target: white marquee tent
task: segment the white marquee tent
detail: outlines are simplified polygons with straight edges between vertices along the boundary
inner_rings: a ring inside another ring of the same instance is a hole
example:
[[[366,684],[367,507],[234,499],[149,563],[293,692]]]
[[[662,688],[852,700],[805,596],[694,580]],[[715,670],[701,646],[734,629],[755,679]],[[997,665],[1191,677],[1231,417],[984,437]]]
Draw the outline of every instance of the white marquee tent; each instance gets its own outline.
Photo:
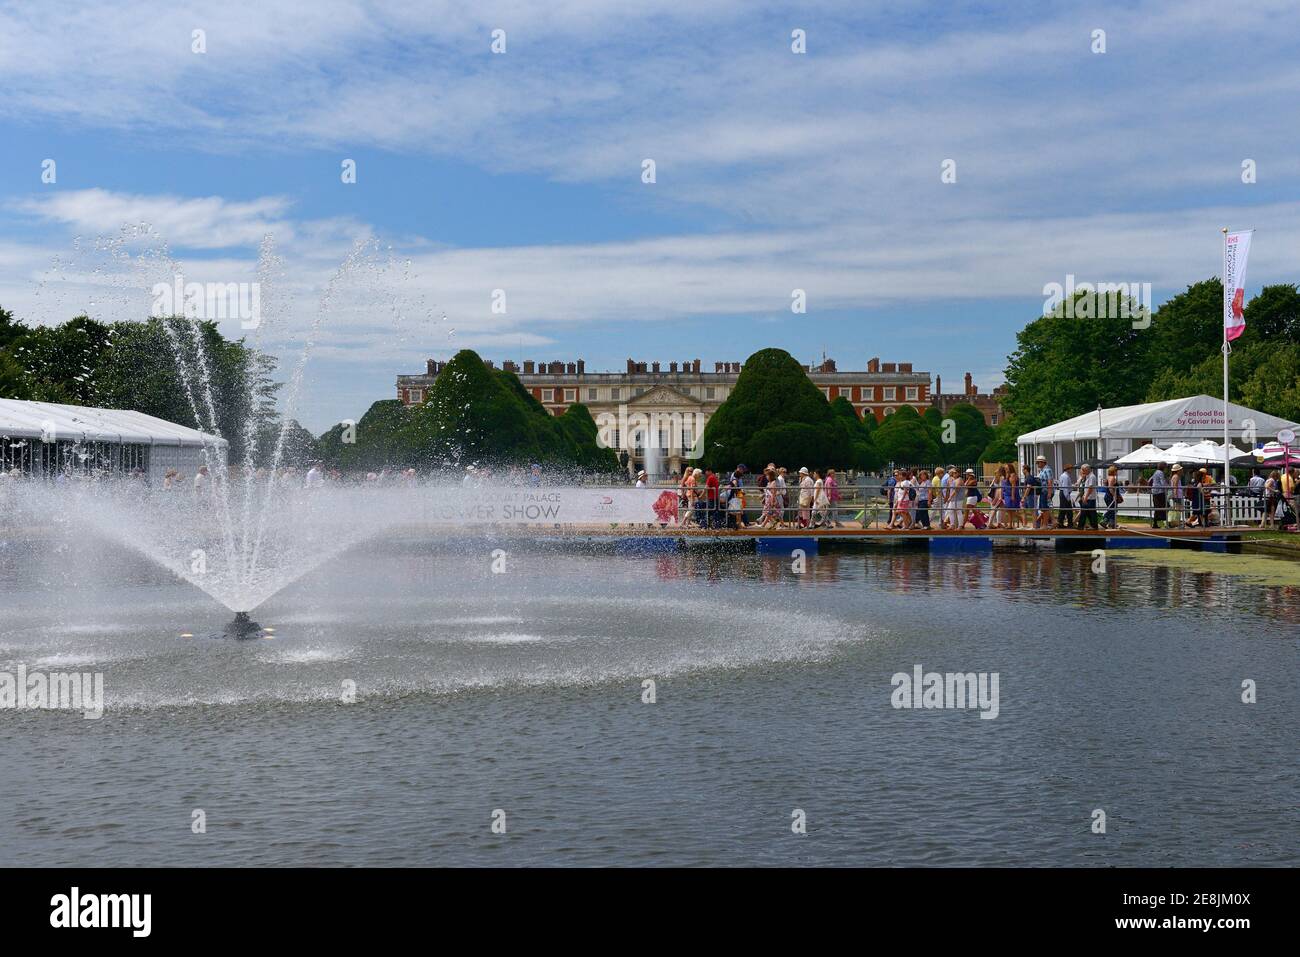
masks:
[[[142,467],[154,481],[160,481],[165,469],[176,468],[190,476],[203,464],[225,466],[228,445],[225,439],[139,412],[7,399],[0,399],[0,468],[17,468],[26,473],[50,474],[58,470],[104,468],[123,470]]]
[[[1032,463],[1038,454],[1044,455],[1057,474],[1065,463],[1112,462],[1149,443],[1165,447],[1181,441],[1193,445],[1207,439],[1222,442],[1224,429],[1223,400],[1203,394],[1179,399],[1092,411],[1019,436],[1018,446],[1021,463]],[[1228,407],[1228,431],[1236,444],[1247,446],[1275,437],[1283,428],[1300,429],[1299,424],[1229,402]]]

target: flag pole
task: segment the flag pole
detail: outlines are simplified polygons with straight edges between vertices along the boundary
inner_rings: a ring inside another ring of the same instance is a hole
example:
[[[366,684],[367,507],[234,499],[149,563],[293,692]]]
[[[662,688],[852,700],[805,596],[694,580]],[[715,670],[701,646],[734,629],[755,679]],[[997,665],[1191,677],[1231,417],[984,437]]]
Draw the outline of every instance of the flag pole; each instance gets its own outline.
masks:
[[[1229,357],[1231,349],[1227,335],[1228,328],[1225,320],[1223,324],[1223,341],[1222,345],[1223,363],[1224,474],[1223,481],[1224,494],[1221,521],[1226,525],[1230,519],[1231,503],[1231,495],[1229,487],[1230,439],[1228,401],[1229,391]],[[1224,268],[1223,273],[1224,302],[1225,316],[1231,307],[1232,298],[1235,294],[1235,290],[1229,291],[1229,283],[1236,284],[1228,275],[1227,227],[1222,227],[1224,240],[1223,253]]]

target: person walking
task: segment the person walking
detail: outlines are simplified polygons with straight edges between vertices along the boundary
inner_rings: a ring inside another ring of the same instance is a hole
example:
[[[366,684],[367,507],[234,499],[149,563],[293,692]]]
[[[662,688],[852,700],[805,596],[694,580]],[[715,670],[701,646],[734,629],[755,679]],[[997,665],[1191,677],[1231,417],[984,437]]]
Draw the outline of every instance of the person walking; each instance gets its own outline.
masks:
[[[1162,523],[1167,524],[1168,511],[1167,511],[1169,483],[1161,466],[1157,465],[1150,478],[1150,486],[1152,501],[1152,513],[1151,528],[1156,529],[1160,527]]]
[[[1051,505],[1055,489],[1054,474],[1044,455],[1037,455],[1036,460],[1038,487],[1038,497],[1039,518],[1034,527],[1049,529],[1053,527]]]
[[[1079,518],[1079,529],[1085,529],[1091,526],[1094,530],[1098,530],[1097,499],[1097,478],[1090,465],[1085,464],[1080,467],[1079,474],[1080,489],[1079,494],[1080,513]]]
[[[1280,487],[1281,501],[1284,509],[1295,513],[1295,496],[1296,484],[1295,469],[1289,468],[1284,464],[1280,478]]]
[[[739,486],[731,489],[726,506],[726,523],[728,528],[739,530],[747,527],[744,515],[744,495],[743,488]]]
[[[780,512],[779,527],[788,525],[790,521],[789,502],[789,491],[787,479],[787,471],[786,467],[780,467],[777,472],[777,483],[778,505]]]
[[[1009,515],[1010,523],[1009,527],[1015,529],[1021,526],[1021,486],[1017,466],[1013,464],[1008,467],[1007,475],[1008,481],[1008,487],[1005,493],[1006,505]]]
[[[778,489],[775,468],[769,464],[764,473],[762,509],[758,525],[764,528],[774,528],[778,526],[780,521],[780,511]]]
[[[1182,475],[1183,467],[1180,463],[1176,463],[1171,466],[1170,475],[1170,491],[1169,496],[1171,504],[1171,516],[1170,527],[1182,527],[1186,524],[1185,505],[1185,494]]]
[[[678,518],[678,526],[685,526],[689,522],[691,513],[690,489],[694,469],[688,465],[683,468],[683,473],[678,486],[679,511]]]
[[[1201,476],[1206,470],[1201,469],[1189,478],[1186,490],[1188,505],[1189,518],[1187,527],[1205,527],[1201,520],[1202,512],[1202,489]]]
[[[720,482],[717,474],[711,470],[706,470],[705,487],[705,527],[715,528],[720,526],[719,497]]]
[[[830,501],[825,486],[825,481],[817,470],[813,473],[814,479],[812,523],[812,527],[821,527],[829,522]]]
[[[1070,473],[1073,468],[1073,464],[1067,462],[1063,467],[1057,482],[1059,505],[1057,517],[1057,528],[1074,528],[1074,512],[1072,498],[1074,480]]]
[[[1117,529],[1117,516],[1118,508],[1123,500],[1122,490],[1119,483],[1116,466],[1112,465],[1108,467],[1105,483],[1105,503],[1107,507],[1103,526],[1110,529]]]
[[[947,470],[940,466],[936,469],[932,479],[931,502],[932,524],[935,530],[945,530],[948,526],[948,502],[950,479]]]
[[[840,496],[836,474],[834,468],[828,468],[824,482],[828,503],[827,514],[829,527],[834,528],[839,526],[839,515],[838,515]]]
[[[929,504],[932,487],[931,478],[927,470],[922,470],[918,473],[916,487],[916,521],[919,526],[927,529],[931,528],[930,519]]]
[[[1272,470],[1265,481],[1263,491],[1263,514],[1260,524],[1261,529],[1275,527],[1278,518],[1277,513],[1280,497],[1280,476],[1278,470]]]
[[[965,528],[967,524],[972,522],[980,500],[980,494],[977,477],[973,469],[967,468],[961,484],[962,501],[961,528]]]
[[[995,472],[988,486],[989,506],[989,528],[1002,528],[1003,502],[1002,491],[1003,482],[1005,475],[1005,466],[999,466]]]
[[[800,467],[799,492],[798,503],[799,507],[798,524],[799,528],[806,528],[810,525],[813,501],[814,483],[807,467]]]
[[[1200,523],[1203,529],[1217,523],[1213,507],[1213,496],[1214,480],[1205,467],[1198,471],[1198,479],[1200,486]]]
[[[1039,498],[1039,484],[1036,472],[1028,465],[1024,465],[1021,481],[1023,522],[1026,527],[1037,527],[1040,503]]]

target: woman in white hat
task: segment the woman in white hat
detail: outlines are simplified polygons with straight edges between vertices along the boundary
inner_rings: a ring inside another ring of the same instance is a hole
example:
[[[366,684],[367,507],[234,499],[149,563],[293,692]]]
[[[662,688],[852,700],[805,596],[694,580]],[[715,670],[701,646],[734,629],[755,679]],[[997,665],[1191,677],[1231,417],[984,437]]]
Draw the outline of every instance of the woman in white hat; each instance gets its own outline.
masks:
[[[1183,479],[1182,477],[1183,465],[1175,463],[1170,470],[1170,500],[1172,504],[1170,515],[1170,527],[1182,527],[1185,523]]]
[[[647,475],[646,471],[643,469],[638,471],[635,486],[637,488],[646,488],[646,483]]]
[[[810,525],[815,485],[807,467],[800,467],[799,474],[799,512],[798,523],[800,528],[806,528]]]

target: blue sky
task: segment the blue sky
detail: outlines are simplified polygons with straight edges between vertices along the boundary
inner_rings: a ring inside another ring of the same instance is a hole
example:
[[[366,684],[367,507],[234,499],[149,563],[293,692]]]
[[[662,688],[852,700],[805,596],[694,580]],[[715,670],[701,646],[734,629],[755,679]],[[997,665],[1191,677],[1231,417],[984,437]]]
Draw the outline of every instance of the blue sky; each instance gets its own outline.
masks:
[[[1248,285],[1298,280],[1300,55],[1294,5],[1266,0],[1229,10],[1214,2],[998,5],[716,2],[389,3],[0,3],[0,303],[30,322],[56,322],[86,310],[111,320],[147,313],[150,286],[173,267],[156,255],[162,242],[191,281],[255,281],[262,238],[271,235],[278,260],[260,339],[290,369],[308,337],[314,342],[296,415],[317,431],[393,394],[393,376],[468,346],[491,358],[586,359],[590,369],[620,369],[626,359],[733,361],[775,344],[808,361],[826,352],[844,368],[862,368],[869,357],[907,361],[956,385],[967,370],[986,388],[997,384],[1017,331],[1042,308],[1044,284],[1078,280],[1152,282],[1156,301],[1220,270],[1219,226],[1257,227]],[[808,314],[790,313],[791,290],[806,290]],[[357,161],[357,183],[340,182],[342,160]],[[57,182],[41,183],[42,160],[56,160]],[[807,53],[791,52],[793,29],[806,30]],[[505,30],[506,53],[491,53],[492,30]],[[492,290],[505,290],[506,313],[491,312]],[[645,158],[656,161],[656,183],[640,180]],[[941,163],[955,161],[956,183],[941,182]],[[206,53],[192,52],[193,30],[205,30]],[[1255,160],[1257,182],[1242,183],[1244,160]],[[1105,30],[1105,53],[1093,53],[1095,30]]]

